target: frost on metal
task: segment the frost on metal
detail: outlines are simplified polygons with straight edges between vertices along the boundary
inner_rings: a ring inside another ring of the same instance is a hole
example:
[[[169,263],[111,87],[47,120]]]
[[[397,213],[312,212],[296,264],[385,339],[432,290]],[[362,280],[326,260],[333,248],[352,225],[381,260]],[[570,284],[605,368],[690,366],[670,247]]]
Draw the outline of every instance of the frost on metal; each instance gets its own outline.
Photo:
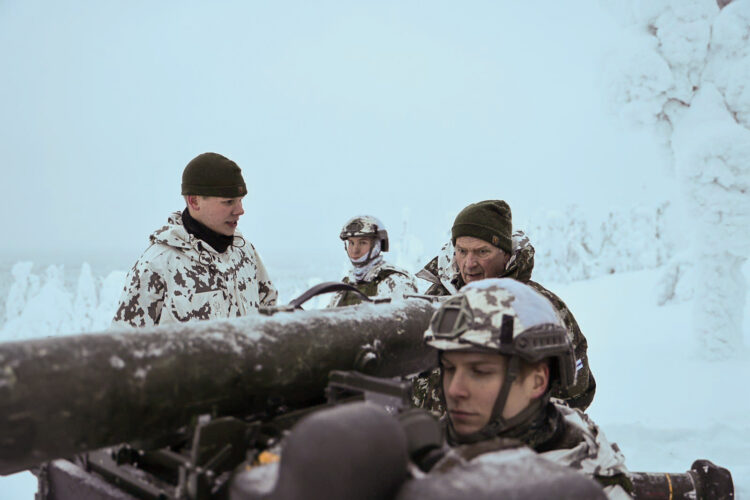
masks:
[[[125,363],[122,359],[114,355],[109,358],[109,362],[112,367],[116,369],[121,369],[125,367]]]

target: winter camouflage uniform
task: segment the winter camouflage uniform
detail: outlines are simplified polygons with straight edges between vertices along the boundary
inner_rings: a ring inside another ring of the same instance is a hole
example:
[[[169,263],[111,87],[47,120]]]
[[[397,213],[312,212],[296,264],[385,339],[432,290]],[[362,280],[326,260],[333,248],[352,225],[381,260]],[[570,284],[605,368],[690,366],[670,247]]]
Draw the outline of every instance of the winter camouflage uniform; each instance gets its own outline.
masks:
[[[455,454],[467,460],[491,459],[490,455],[514,440],[529,446],[543,458],[580,471],[601,483],[610,499],[627,499],[632,488],[623,457],[616,445],[611,445],[596,425],[581,411],[550,400],[550,394],[556,387],[567,388],[574,383],[576,376],[576,360],[568,334],[568,328],[562,322],[554,306],[532,287],[511,279],[487,279],[472,283],[443,304],[433,317],[424,338],[426,344],[442,352],[489,352],[505,356],[503,381],[488,421],[482,428],[467,434],[458,434],[448,416],[443,417],[448,443],[454,446]],[[525,408],[509,417],[502,417],[512,384],[520,380],[523,362],[536,363],[542,361],[549,362],[549,386],[544,394],[530,401]],[[442,384],[438,384],[438,397],[445,402]]]
[[[230,245],[224,253],[219,253],[210,246],[186,231],[182,223],[182,213],[176,212],[169,217],[166,225],[153,233],[150,237],[151,244],[127,275],[126,284],[112,325],[140,327],[201,319],[229,318],[249,314],[257,310],[259,306],[269,306],[276,303],[277,293],[255,248],[236,232],[234,242],[240,241],[240,246]]]
[[[509,449],[516,449],[518,453],[533,453],[525,445],[527,445],[546,460],[574,469],[597,480],[603,488],[608,498],[615,500],[630,499],[633,486],[628,476],[628,470],[624,463],[624,457],[615,443],[609,443],[604,434],[584,413],[561,404],[549,403],[547,414],[540,424],[520,440],[516,438],[497,438],[476,443],[454,446],[432,469],[433,473],[445,473],[456,467],[469,463],[485,462],[490,463],[497,459],[506,460],[513,455],[507,454]]]
[[[369,270],[362,281],[358,281],[354,275],[354,270],[350,271],[347,276],[342,279],[343,283],[353,284],[356,288],[369,297],[380,299],[384,298],[401,299],[406,294],[416,294],[417,290],[414,277],[406,270],[382,261]],[[363,300],[355,293],[347,291],[335,293],[328,307],[338,307],[359,304]]]
[[[361,215],[350,218],[344,225],[339,235],[346,248],[350,237],[371,238],[372,243],[366,256],[362,256],[352,262],[353,267],[342,280],[343,283],[351,284],[366,296],[378,299],[388,298],[397,299],[402,299],[405,294],[417,294],[415,279],[408,271],[385,262],[382,253],[389,251],[389,240],[387,230],[379,219],[370,215]],[[331,308],[359,304],[362,300],[360,296],[353,292],[347,291],[335,294],[327,307]]]
[[[530,286],[540,293],[554,305],[565,325],[576,356],[577,379],[575,385],[563,392],[553,393],[553,397],[564,400],[568,405],[585,411],[593,400],[596,388],[595,380],[590,371],[587,355],[587,343],[573,315],[564,302],[556,295],[531,279],[534,263],[534,249],[523,232],[517,230],[513,235],[513,252],[502,277],[512,278]],[[448,242],[441,250],[440,254],[429,262],[416,276],[433,283],[425,293],[429,295],[453,295],[465,285],[453,259],[454,251],[452,242]],[[420,407],[442,412],[442,408],[437,397],[437,373],[433,372],[430,376],[416,379],[414,389],[415,404]]]

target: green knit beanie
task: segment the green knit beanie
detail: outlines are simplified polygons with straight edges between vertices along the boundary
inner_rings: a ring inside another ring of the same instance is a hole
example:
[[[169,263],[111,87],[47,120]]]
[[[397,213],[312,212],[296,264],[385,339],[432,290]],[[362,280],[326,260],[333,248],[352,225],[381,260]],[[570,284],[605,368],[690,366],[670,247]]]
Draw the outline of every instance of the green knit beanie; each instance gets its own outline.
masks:
[[[505,201],[499,200],[487,200],[467,206],[459,213],[454,222],[452,229],[452,241],[454,245],[458,237],[467,236],[475,237],[486,241],[508,253],[512,252],[512,222],[511,209]]]
[[[239,167],[235,162],[217,153],[208,152],[199,155],[189,162],[183,171],[182,180],[182,195],[197,195],[230,198],[240,197],[247,194],[247,189]]]

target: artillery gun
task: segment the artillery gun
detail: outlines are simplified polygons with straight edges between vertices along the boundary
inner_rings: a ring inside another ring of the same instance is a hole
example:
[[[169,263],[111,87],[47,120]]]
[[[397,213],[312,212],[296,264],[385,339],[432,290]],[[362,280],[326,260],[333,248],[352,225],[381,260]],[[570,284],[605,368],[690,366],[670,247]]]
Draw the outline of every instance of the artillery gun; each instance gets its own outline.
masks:
[[[0,344],[0,475],[31,469],[39,476],[38,499],[207,499],[218,498],[280,500],[308,498],[466,498],[550,498],[604,498],[600,486],[585,477],[511,445],[506,462],[492,467],[473,465],[450,474],[421,476],[440,456],[444,445],[440,427],[428,413],[409,408],[410,388],[408,377],[436,366],[435,351],[423,347],[422,336],[436,307],[435,298],[417,297],[394,303],[368,303],[334,310],[304,311],[299,307],[310,295],[347,285],[322,283],[287,306],[267,309],[252,317],[174,325],[140,330],[128,329]],[[632,483],[650,498],[694,498],[695,490],[708,491],[710,481],[732,481],[728,472],[709,463],[705,470],[673,475],[656,474],[632,473]],[[283,442],[282,462],[275,462]]]

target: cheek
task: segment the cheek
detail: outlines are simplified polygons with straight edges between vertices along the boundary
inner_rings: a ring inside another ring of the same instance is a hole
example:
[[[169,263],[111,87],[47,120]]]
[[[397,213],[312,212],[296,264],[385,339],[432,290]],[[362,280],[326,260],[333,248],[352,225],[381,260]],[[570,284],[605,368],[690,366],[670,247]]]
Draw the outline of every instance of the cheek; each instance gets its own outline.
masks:
[[[495,258],[491,257],[487,257],[480,260],[482,268],[488,271],[493,275],[497,274],[504,269],[501,262],[500,262]]]
[[[531,402],[531,398],[529,392],[522,385],[513,383],[503,411],[503,418],[511,418],[515,416],[528,406]]]
[[[485,384],[483,384],[483,391],[484,397],[494,403],[496,398],[499,393],[502,383],[502,376],[497,375],[487,380]]]

